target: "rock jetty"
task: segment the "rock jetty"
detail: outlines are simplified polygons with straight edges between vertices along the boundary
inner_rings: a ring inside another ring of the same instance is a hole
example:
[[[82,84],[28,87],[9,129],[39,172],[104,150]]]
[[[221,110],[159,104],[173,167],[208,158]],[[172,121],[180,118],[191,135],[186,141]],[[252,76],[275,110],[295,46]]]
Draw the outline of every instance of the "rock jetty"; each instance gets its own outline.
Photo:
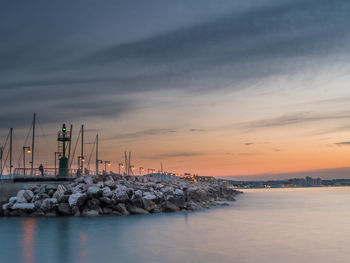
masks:
[[[43,216],[95,216],[106,215],[125,216],[133,214],[144,214],[166,212],[174,212],[184,210],[195,210],[212,206],[223,205],[225,201],[235,201],[234,197],[241,192],[232,189],[215,183],[211,183],[176,181],[163,181],[142,177],[124,177],[117,175],[110,175],[108,176],[89,176],[79,177],[65,185],[55,185],[51,184],[43,185],[34,185],[19,191],[16,196],[9,198],[8,202],[4,204],[0,207],[0,216],[12,217],[13,216],[28,216],[32,217]]]

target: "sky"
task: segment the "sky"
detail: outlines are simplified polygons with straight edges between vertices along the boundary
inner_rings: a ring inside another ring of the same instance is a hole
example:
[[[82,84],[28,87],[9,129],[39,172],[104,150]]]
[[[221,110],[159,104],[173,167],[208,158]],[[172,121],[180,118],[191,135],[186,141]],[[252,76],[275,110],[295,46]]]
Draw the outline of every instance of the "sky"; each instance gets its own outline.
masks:
[[[0,143],[4,142],[10,126],[15,130],[16,166],[20,165],[22,150],[34,111],[38,117],[36,165],[52,166],[57,145],[56,135],[62,123],[74,124],[73,139],[74,143],[80,124],[84,124],[87,130],[85,155],[89,157],[95,134],[99,133],[101,158],[112,162],[112,170],[116,171],[125,151],[131,151],[133,165],[159,169],[162,161],[165,170],[180,173],[190,172],[210,176],[259,176],[289,174],[301,175],[306,171],[329,171],[324,176],[350,177],[337,171],[350,166],[350,90],[348,86],[350,69],[348,64],[350,47],[350,2],[343,0],[158,0],[99,1],[95,0],[21,1],[0,0]]]

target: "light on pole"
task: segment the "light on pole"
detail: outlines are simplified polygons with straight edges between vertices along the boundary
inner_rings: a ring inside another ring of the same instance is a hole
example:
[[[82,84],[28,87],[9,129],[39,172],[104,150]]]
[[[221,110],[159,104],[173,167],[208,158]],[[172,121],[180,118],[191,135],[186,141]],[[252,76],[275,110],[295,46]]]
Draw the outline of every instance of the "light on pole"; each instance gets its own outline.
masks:
[[[31,153],[31,151],[30,147],[26,146],[23,146],[23,169],[24,175],[26,175],[25,166],[25,162],[26,164],[25,159],[25,154],[27,153]]]
[[[143,170],[144,172],[144,167],[139,167],[140,175],[141,177],[142,175]]]
[[[124,168],[124,164],[123,163],[119,163],[118,166],[118,172],[120,176],[121,174],[121,168]]]
[[[109,161],[104,161],[105,167],[105,171],[107,175],[107,165],[110,166],[111,166],[111,162]]]

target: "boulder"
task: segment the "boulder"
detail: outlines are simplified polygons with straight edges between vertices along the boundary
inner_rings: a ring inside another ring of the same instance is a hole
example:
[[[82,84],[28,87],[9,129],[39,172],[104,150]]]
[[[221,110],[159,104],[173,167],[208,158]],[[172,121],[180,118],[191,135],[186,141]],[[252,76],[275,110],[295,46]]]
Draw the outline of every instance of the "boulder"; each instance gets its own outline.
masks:
[[[150,200],[155,200],[158,198],[156,196],[152,194],[147,194],[149,195],[145,195],[143,198],[143,199]]]
[[[143,208],[144,206],[143,207],[143,202],[142,198],[133,198],[131,202],[133,206]]]
[[[53,198],[57,198],[55,199],[59,200],[63,197],[61,196],[64,196],[65,192],[67,189],[62,185],[58,185],[56,192],[53,194]]]
[[[202,207],[198,204],[192,201],[191,201],[187,203],[186,208],[188,210],[192,210],[192,211],[201,209]]]
[[[114,194],[113,195],[113,199],[119,202],[125,202],[129,200],[129,195],[128,197],[127,191],[119,190],[115,190]]]
[[[143,207],[146,211],[150,212],[154,210],[157,206],[156,205],[152,200],[153,199],[148,199],[144,198],[142,199],[143,203]]]
[[[87,192],[88,195],[96,197],[100,197],[102,194],[102,189],[98,186],[95,185],[93,186],[88,187]]]
[[[110,188],[111,187],[105,186],[106,187],[102,188],[102,193],[104,197],[110,197],[114,194],[113,193]]]
[[[182,195],[180,196],[184,195],[184,192],[180,189],[176,189],[174,193],[176,195]]]
[[[126,216],[130,214],[128,210],[126,208],[125,204],[121,203],[120,203],[115,206],[115,210],[116,210],[122,214],[122,215]]]
[[[41,205],[40,208],[41,210],[45,212],[45,213],[50,212],[55,209],[58,205],[58,202],[56,198],[50,198],[43,200]],[[34,207],[34,204],[33,205]]]
[[[102,207],[103,214],[107,215],[112,214],[113,210],[111,208],[105,207],[103,209]]]
[[[60,203],[58,207],[58,210],[59,214],[66,216],[72,215],[72,211],[70,206],[69,203]]]
[[[23,210],[12,210],[14,211],[10,211],[8,215],[8,216],[15,217],[25,217],[29,215]]]
[[[93,178],[92,180],[91,176],[86,176],[85,178],[84,176],[83,182],[88,185],[90,185],[95,184],[93,182]]]
[[[95,210],[88,209],[84,209],[81,214],[83,216],[90,216],[88,217],[95,216],[99,216],[99,211]]]
[[[87,199],[87,198],[86,194],[78,193],[77,193],[70,195],[70,196],[68,200],[69,204],[71,207],[75,206],[80,207],[84,204]]]
[[[46,189],[44,185],[40,185],[42,186],[37,186],[34,190],[34,194],[44,194],[46,190]]]
[[[104,185],[112,189],[114,189],[116,187],[116,183],[115,182],[111,180],[108,180],[104,182]]]
[[[94,198],[93,198],[89,200],[88,200],[85,205],[86,207],[87,208],[91,210],[96,210],[98,211],[100,207],[100,201],[98,199]]]
[[[178,207],[174,204],[172,202],[166,201],[163,206],[162,209],[163,212],[176,212],[180,210],[179,207]]]
[[[67,194],[63,195],[59,200],[58,198],[59,203],[68,203],[69,197],[69,195],[65,195]]]
[[[67,189],[69,190],[66,190],[64,194],[69,196],[69,195],[73,194],[72,190],[71,189]]]
[[[36,200],[34,203],[35,210],[36,209],[40,209],[40,208],[42,204],[43,200]]]
[[[17,199],[17,197],[10,197],[9,202],[10,203],[12,204],[16,203]]]
[[[129,207],[128,205],[128,211],[132,214],[148,214],[149,212],[141,208],[130,205]]]
[[[57,190],[58,186],[57,185],[49,184],[47,185],[45,185],[46,192],[53,190],[55,192]]]
[[[33,212],[35,209],[34,203],[17,203],[12,206],[12,210],[22,210],[29,213]]]
[[[111,206],[113,203],[111,199],[107,197],[100,197],[99,200],[100,201],[102,205]]]
[[[15,202],[20,203],[26,203],[31,201],[34,196],[34,193],[30,190],[20,190],[17,194],[17,201]]]
[[[134,197],[137,198],[141,198],[143,196],[143,192],[140,190],[138,190],[134,192]]]
[[[38,217],[45,216],[45,214],[42,210],[38,209],[39,210],[36,210],[28,216],[32,217]]]
[[[175,198],[174,196],[173,201],[176,206],[180,208],[185,208],[186,206],[186,201],[184,196],[175,195]]]

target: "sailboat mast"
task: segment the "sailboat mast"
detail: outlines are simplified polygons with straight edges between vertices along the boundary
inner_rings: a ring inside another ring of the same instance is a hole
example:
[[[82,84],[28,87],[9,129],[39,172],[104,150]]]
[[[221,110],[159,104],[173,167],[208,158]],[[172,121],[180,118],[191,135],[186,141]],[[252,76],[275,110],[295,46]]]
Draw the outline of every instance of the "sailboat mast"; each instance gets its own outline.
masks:
[[[98,146],[99,140],[98,142],[99,137],[98,139],[98,133],[96,136],[96,175],[98,175],[99,167],[98,151],[98,148],[99,144]]]
[[[84,157],[84,125],[82,125],[81,128],[81,172],[83,176],[84,174],[84,160],[85,162]]]
[[[33,121],[32,128],[33,126],[32,135],[32,147],[31,152],[32,150],[31,155],[31,175],[33,175],[34,161],[35,145],[35,127],[36,119],[36,115],[34,112],[33,117]]]
[[[10,165],[9,172],[11,176],[12,172],[12,167],[13,167],[12,163],[12,159],[13,145],[12,146],[13,142],[13,128],[10,128]]]

